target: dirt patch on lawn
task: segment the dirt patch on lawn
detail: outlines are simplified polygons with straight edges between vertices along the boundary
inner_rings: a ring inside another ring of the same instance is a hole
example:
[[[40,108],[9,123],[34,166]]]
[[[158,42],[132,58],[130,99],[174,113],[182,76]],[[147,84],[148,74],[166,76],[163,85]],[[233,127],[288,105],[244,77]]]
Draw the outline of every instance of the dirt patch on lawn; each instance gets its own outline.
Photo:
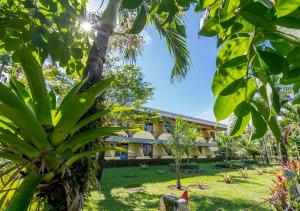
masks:
[[[212,188],[213,187],[205,184],[194,184],[192,185],[187,186],[190,188],[193,188],[201,190],[208,190]]]
[[[181,189],[177,189],[176,185],[170,185],[166,187],[170,190],[183,190],[181,191],[187,190],[188,187],[186,186],[182,186]]]

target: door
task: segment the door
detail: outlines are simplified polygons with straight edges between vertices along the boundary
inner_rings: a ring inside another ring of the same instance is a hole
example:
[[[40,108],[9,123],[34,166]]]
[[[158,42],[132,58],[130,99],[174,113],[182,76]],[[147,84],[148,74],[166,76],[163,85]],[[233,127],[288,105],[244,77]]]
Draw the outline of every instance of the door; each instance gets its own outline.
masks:
[[[143,144],[143,152],[144,156],[148,156],[152,158],[153,148],[154,147],[150,144]]]

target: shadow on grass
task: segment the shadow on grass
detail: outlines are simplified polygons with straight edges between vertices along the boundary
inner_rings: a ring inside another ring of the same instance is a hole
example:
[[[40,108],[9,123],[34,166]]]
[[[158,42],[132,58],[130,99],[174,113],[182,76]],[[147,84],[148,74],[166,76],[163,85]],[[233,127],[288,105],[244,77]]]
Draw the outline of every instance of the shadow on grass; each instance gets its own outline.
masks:
[[[192,201],[196,202],[192,208],[192,210],[203,211],[212,211],[217,210],[236,211],[242,210],[253,211],[260,211],[269,210],[267,207],[262,205],[264,204],[254,204],[253,201],[244,200],[238,199],[231,199],[229,200],[219,197],[202,196],[192,195],[191,198]]]
[[[126,211],[135,210],[157,210],[159,203],[159,195],[140,192],[129,193],[126,198],[118,197],[114,197],[108,192],[104,192],[105,200],[97,203],[97,210],[106,210],[111,211],[128,210]],[[196,211],[212,211],[216,210],[237,211],[241,210],[254,211],[254,210],[265,211],[270,210],[266,207],[261,204],[255,204],[251,201],[238,199],[232,199],[228,200],[220,197],[202,196],[198,196],[194,194],[191,195],[190,200],[194,202],[191,206],[191,210]]]
[[[93,199],[92,203],[88,203],[93,206],[85,210],[111,210],[115,211],[124,210],[157,210],[160,198],[163,193],[159,192],[153,192],[142,185],[153,183],[154,187],[159,183],[169,182],[175,180],[175,173],[170,166],[150,166],[149,169],[141,169],[138,167],[129,167],[111,168],[105,169],[101,187],[102,199]],[[216,210],[219,208],[225,208],[222,210],[246,210],[244,209],[253,210],[268,210],[265,205],[257,205],[253,207],[254,203],[252,199],[247,200],[234,198],[230,199],[226,199],[226,193],[224,190],[224,197],[208,196],[199,195],[199,193],[190,190],[192,206],[192,210],[201,210],[205,211]],[[181,179],[203,176],[220,176],[220,180],[223,172],[237,172],[237,170],[216,168],[214,167],[213,163],[209,163],[205,164],[200,164],[200,167],[203,171],[196,173],[181,174]],[[235,176],[234,180],[239,183],[247,183],[261,186],[262,184],[240,178]],[[160,171],[166,169],[163,174],[159,174]],[[166,186],[166,184],[162,184],[162,186]],[[239,194],[237,189],[237,195]]]
[[[158,183],[168,182],[175,179],[175,170],[168,166],[151,166],[147,169],[142,169],[138,167],[127,167],[109,168],[104,170],[103,178],[102,182],[104,190],[108,185],[111,188],[125,188],[129,185],[141,186],[146,183]],[[223,172],[230,171],[213,167],[213,163],[209,163],[207,164],[200,164],[201,172],[197,173],[181,173],[181,179],[196,177],[203,176],[214,176]],[[162,175],[158,172],[165,169],[165,171]],[[123,170],[126,169],[126,171]]]

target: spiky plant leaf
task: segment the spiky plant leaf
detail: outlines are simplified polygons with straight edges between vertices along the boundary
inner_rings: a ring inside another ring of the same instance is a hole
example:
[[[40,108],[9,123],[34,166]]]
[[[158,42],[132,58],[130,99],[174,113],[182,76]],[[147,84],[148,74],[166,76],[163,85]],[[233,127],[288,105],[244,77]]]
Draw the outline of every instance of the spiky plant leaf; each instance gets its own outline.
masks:
[[[15,192],[7,208],[5,209],[8,211],[27,210],[27,209],[29,206],[33,197],[37,187],[41,181],[42,179],[42,177],[41,176],[31,175],[27,175],[21,184]]]

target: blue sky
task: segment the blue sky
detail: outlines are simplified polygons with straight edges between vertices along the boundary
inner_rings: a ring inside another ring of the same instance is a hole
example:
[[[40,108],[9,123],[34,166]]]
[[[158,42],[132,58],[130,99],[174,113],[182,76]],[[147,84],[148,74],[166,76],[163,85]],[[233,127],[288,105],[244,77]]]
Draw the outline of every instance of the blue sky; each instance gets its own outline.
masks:
[[[210,38],[198,37],[199,23],[200,15],[192,11],[188,11],[186,14],[187,38],[188,46],[192,62],[191,69],[186,78],[180,82],[171,83],[170,80],[171,71],[173,66],[173,60],[168,51],[166,44],[160,37],[153,26],[147,26],[144,33],[146,34],[149,40],[143,49],[142,56],[137,59],[137,66],[141,67],[147,81],[151,82],[156,89],[152,100],[146,105],[153,108],[154,108],[205,119],[210,120],[215,120],[213,112],[214,97],[211,90],[211,85],[215,68],[215,60],[217,53],[216,42],[215,38]],[[99,8],[99,0],[92,0],[88,6],[88,10],[95,10]]]

